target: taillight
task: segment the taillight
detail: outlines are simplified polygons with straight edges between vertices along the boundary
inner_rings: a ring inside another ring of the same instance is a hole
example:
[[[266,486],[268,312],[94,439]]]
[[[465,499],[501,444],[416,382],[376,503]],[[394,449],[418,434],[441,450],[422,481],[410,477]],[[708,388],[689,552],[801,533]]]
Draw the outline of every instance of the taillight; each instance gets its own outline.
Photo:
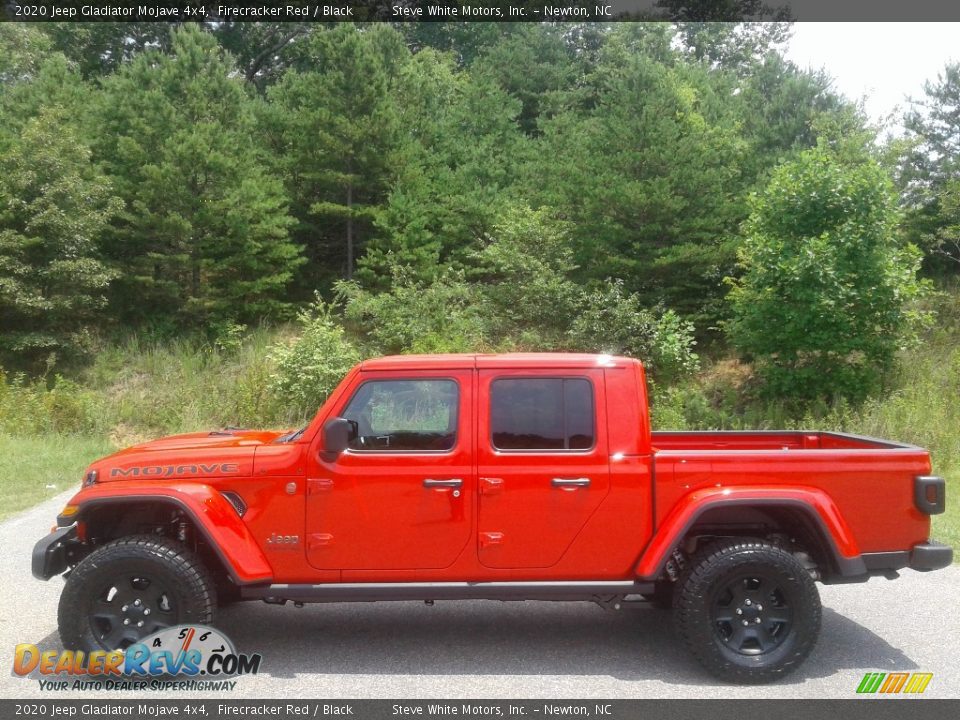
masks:
[[[917,476],[915,480],[914,495],[915,506],[922,512],[928,515],[940,514],[945,511],[945,482],[943,478],[936,476]]]

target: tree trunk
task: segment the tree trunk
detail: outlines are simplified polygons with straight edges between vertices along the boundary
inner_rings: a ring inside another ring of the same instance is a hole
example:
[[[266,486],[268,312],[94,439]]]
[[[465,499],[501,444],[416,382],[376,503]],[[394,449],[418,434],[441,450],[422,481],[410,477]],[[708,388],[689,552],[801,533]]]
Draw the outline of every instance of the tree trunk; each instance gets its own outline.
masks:
[[[354,259],[353,215],[352,216],[353,194],[352,183],[348,183],[346,191],[347,221],[346,228],[347,253],[346,280],[352,279]]]
[[[198,298],[200,291],[200,262],[199,253],[196,247],[194,246],[191,251],[191,298]]]

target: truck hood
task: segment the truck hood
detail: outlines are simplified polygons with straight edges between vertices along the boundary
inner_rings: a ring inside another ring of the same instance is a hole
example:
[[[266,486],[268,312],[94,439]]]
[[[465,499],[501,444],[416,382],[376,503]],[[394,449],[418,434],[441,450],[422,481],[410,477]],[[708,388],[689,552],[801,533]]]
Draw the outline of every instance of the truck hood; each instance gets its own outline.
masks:
[[[206,478],[248,476],[252,474],[253,459],[256,448],[279,437],[282,433],[274,431],[225,430],[174,435],[131,446],[98,460],[89,467],[87,472],[97,471],[97,483],[135,479],[165,479],[178,480]]]

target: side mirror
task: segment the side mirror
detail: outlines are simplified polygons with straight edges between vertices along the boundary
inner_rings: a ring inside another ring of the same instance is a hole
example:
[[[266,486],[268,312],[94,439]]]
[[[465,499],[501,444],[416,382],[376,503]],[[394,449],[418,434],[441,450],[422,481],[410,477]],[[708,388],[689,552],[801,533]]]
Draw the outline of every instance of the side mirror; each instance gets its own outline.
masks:
[[[354,423],[344,418],[336,417],[327,421],[323,427],[323,453],[333,459],[346,449],[353,436],[354,428]]]

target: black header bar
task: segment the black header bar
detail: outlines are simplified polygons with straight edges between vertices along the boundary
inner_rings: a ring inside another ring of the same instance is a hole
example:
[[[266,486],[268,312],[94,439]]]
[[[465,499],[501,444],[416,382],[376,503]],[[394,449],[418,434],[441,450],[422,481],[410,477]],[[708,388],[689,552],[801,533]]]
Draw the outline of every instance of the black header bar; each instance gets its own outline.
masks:
[[[31,22],[71,21],[76,22],[106,21],[119,22],[326,22],[339,21],[376,22],[544,22],[679,21],[960,21],[960,3],[953,0],[796,0],[595,0],[560,0],[556,3],[524,0],[347,0],[320,2],[297,0],[90,0],[0,0],[0,20]]]

